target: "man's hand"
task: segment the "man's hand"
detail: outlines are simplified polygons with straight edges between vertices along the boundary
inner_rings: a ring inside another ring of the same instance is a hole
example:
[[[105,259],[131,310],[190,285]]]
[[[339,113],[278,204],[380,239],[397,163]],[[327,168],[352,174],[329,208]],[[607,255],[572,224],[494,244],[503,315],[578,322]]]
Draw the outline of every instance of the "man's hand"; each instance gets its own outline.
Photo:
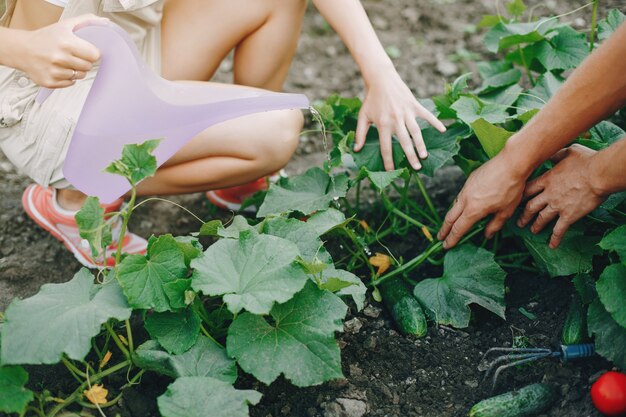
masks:
[[[528,202],[522,215],[518,221],[518,227],[524,227],[536,218],[530,230],[534,233],[538,233],[547,225],[558,217],[549,244],[553,249],[558,247],[564,235],[571,225],[595,209],[606,199],[607,195],[594,187],[592,182],[594,175],[591,171],[591,161],[598,152],[577,144],[560,151],[552,157],[552,161],[558,163],[555,167],[540,177],[528,183],[524,195],[528,198],[533,197]]]
[[[510,157],[503,152],[471,174],[445,219],[442,227],[438,234],[438,240],[444,240],[444,248],[449,249],[455,246],[459,241],[471,228],[475,223],[490,214],[495,215],[487,226],[485,232],[486,237],[490,238],[503,227],[521,201],[527,177],[526,171],[516,169],[516,156]]]

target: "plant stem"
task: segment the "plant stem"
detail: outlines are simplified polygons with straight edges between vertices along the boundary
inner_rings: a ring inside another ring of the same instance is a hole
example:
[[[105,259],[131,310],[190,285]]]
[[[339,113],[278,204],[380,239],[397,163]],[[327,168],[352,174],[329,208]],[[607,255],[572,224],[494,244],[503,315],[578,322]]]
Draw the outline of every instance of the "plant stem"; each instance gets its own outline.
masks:
[[[376,286],[385,281],[399,274],[410,271],[420,265],[431,256],[440,252],[443,251],[443,242],[436,242],[430,246],[423,252],[419,255],[406,263],[403,264],[398,268],[384,275],[377,279],[370,282],[367,286]],[[484,230],[485,226],[486,225],[482,224],[475,229],[463,238],[458,244],[459,246],[471,239],[477,234]]]
[[[203,334],[210,340],[218,346],[223,349],[224,349],[224,346],[220,343],[214,338],[213,338],[203,325],[201,323],[201,327],[200,327]]]
[[[435,219],[437,220],[437,224],[440,225],[441,223],[441,219],[439,215],[439,214],[435,208],[433,203],[421,179],[420,180],[419,174],[415,174],[415,175],[419,189]]]
[[[394,214],[410,223],[420,228],[425,228],[430,229],[424,224],[408,215],[395,207],[388,197],[381,193],[381,197],[388,211]]]
[[[599,0],[594,0],[593,2],[592,15],[591,30],[590,35],[590,52],[593,51],[594,47],[596,33],[597,27],[597,12],[598,8]]]
[[[126,319],[125,322],[127,337],[127,338],[129,349],[130,354],[134,353],[134,346],[132,330],[129,319]]]
[[[341,228],[350,239],[356,248],[358,248],[356,255],[360,257],[368,267],[371,273],[371,276],[375,276],[375,272],[367,257],[362,250],[360,250],[361,247],[356,236],[352,230],[345,226]]]
[[[536,83],[533,77],[528,64],[524,55],[524,53],[520,45],[517,45],[517,49],[520,55],[520,58],[525,69],[525,71],[530,82],[533,87],[537,84]]]
[[[79,383],[80,383],[84,382],[81,380],[86,378],[86,374],[85,373],[81,371],[64,356],[61,358],[62,362],[75,377],[79,377]]]
[[[109,322],[105,323],[105,327],[111,336],[115,343],[126,358],[130,361],[131,357],[128,350],[126,349],[116,333],[109,323],[107,323]]]
[[[121,261],[122,251],[122,244],[127,228],[128,223],[133,212],[136,199],[136,186],[133,184],[131,184],[131,197],[129,201],[127,210],[123,214],[123,219],[121,228],[119,236],[117,240],[118,244],[115,260],[116,261],[115,266],[116,272]]]

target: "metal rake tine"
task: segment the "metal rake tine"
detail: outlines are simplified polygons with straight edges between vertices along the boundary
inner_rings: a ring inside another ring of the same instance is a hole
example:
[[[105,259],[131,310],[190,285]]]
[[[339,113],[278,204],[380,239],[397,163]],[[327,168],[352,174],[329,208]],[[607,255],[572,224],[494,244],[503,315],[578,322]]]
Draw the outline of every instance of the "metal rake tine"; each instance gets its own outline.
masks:
[[[497,380],[501,372],[509,368],[531,362],[551,356],[551,352],[546,353],[541,353],[530,356],[525,357],[507,364],[499,366],[495,371],[492,378],[492,382],[491,391],[494,390],[497,383]],[[485,375],[485,379],[488,375],[489,371]]]
[[[521,358],[520,354],[521,355],[538,354],[548,354],[552,352],[550,349],[544,348],[512,348],[498,347],[494,348],[491,348],[484,354],[479,363],[478,370],[484,371],[495,365],[495,363],[503,362],[502,358],[509,359]],[[508,354],[497,357],[495,360],[486,364],[483,363],[487,362],[487,358],[490,354],[495,352]],[[514,355],[509,355],[508,353],[514,353]]]

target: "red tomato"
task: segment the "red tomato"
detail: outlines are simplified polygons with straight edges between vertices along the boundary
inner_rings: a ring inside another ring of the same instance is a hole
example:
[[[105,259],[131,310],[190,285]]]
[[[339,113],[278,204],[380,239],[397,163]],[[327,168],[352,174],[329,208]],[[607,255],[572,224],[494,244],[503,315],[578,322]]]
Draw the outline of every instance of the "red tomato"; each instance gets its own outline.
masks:
[[[626,375],[618,372],[611,372],[604,373],[592,386],[591,391],[591,398],[596,408],[603,414],[607,416],[617,416],[626,415]]]

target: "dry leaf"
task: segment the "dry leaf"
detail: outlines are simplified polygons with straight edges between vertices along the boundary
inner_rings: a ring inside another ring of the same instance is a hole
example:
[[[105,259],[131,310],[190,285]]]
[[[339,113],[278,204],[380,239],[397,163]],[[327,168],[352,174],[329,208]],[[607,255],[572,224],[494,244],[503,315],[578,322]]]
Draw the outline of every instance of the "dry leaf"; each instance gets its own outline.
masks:
[[[108,390],[104,388],[102,384],[95,384],[88,390],[84,390],[84,395],[92,404],[99,405],[106,404],[107,400]]]
[[[378,276],[382,275],[391,265],[391,259],[388,255],[380,253],[376,253],[374,256],[369,259],[370,264],[378,268],[377,273]]]
[[[118,335],[120,341],[126,346],[128,346],[129,345],[127,340],[124,336],[120,334],[121,335]]]
[[[370,233],[371,231],[371,229],[367,222],[364,220],[360,220],[359,223],[361,227],[366,231],[364,232]]]

